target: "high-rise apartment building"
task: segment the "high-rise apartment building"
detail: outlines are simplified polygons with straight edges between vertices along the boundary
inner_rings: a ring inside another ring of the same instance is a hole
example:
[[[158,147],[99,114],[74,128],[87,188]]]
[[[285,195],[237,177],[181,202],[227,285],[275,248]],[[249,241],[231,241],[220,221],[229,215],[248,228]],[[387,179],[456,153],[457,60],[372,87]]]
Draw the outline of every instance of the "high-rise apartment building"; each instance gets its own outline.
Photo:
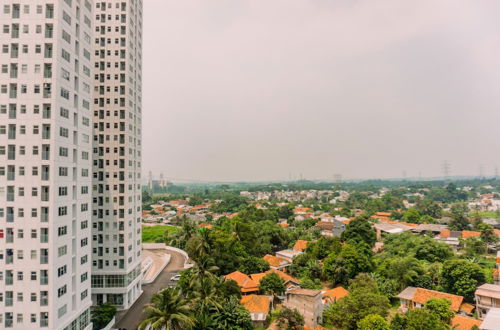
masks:
[[[141,252],[141,174],[142,46],[142,0],[109,0],[94,2],[95,32],[94,36],[93,105],[94,142],[93,146],[92,265],[92,299],[95,304],[111,302],[121,309],[126,309],[141,295],[141,270],[140,266]]]
[[[91,283],[92,132],[93,41],[93,6],[90,0],[0,0],[0,231],[0,328],[33,329],[90,329]]]

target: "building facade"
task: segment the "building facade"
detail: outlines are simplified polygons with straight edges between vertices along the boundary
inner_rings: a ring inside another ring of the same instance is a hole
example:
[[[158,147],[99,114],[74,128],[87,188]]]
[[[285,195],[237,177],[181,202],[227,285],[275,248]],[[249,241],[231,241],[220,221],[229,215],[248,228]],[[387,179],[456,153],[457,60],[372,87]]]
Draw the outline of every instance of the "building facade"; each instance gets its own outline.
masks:
[[[94,1],[95,33],[94,37],[93,110],[94,137],[93,144],[93,164],[92,257],[92,300],[95,305],[110,301],[120,309],[127,309],[141,294],[141,193],[141,137],[142,85],[142,0],[109,0],[107,1]]]
[[[90,329],[91,275],[92,131],[91,121],[93,8],[90,0],[0,0],[0,150],[0,328],[33,329]]]

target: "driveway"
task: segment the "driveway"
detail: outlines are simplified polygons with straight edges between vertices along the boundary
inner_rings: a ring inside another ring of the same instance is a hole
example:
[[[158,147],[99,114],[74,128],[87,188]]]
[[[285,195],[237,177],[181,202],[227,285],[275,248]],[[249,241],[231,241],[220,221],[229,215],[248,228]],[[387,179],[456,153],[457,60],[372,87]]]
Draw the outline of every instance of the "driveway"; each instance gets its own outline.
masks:
[[[172,251],[166,251],[166,253],[171,254],[171,259],[169,263],[159,275],[153,283],[142,285],[143,293],[137,300],[128,310],[118,313],[116,317],[117,321],[114,327],[115,329],[124,328],[128,330],[135,330],[143,319],[145,319],[146,315],[143,311],[143,308],[151,301],[151,297],[160,290],[175,283],[170,281],[170,278],[175,274],[179,273],[184,268],[184,257],[179,253]]]

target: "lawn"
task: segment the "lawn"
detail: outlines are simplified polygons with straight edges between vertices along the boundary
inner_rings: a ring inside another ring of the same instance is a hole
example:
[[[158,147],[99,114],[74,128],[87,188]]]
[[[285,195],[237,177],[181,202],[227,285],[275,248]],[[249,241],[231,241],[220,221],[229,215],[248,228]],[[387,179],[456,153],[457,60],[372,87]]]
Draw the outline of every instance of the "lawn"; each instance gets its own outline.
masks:
[[[142,226],[142,241],[145,243],[160,243],[164,241],[164,233],[167,229],[169,234],[170,235],[180,230],[180,228],[172,226],[166,225],[157,225],[153,226]]]
[[[500,218],[498,213],[493,211],[483,211],[479,212],[476,212],[483,218],[496,218],[496,219]]]

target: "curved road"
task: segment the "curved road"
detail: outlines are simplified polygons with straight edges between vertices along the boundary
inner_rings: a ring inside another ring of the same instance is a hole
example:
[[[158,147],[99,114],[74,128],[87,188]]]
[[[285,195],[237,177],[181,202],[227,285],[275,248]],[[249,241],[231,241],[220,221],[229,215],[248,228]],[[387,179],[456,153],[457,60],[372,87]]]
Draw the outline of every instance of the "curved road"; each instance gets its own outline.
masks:
[[[143,293],[132,306],[132,307],[125,311],[117,314],[117,322],[113,328],[118,329],[123,328],[129,330],[135,330],[143,319],[145,319],[146,315],[143,311],[143,308],[150,302],[153,295],[160,290],[170,285],[174,285],[175,283],[170,281],[170,279],[173,275],[178,273],[183,269],[185,260],[181,254],[173,251],[166,252],[172,256],[169,263],[159,275],[153,283],[142,285]]]

